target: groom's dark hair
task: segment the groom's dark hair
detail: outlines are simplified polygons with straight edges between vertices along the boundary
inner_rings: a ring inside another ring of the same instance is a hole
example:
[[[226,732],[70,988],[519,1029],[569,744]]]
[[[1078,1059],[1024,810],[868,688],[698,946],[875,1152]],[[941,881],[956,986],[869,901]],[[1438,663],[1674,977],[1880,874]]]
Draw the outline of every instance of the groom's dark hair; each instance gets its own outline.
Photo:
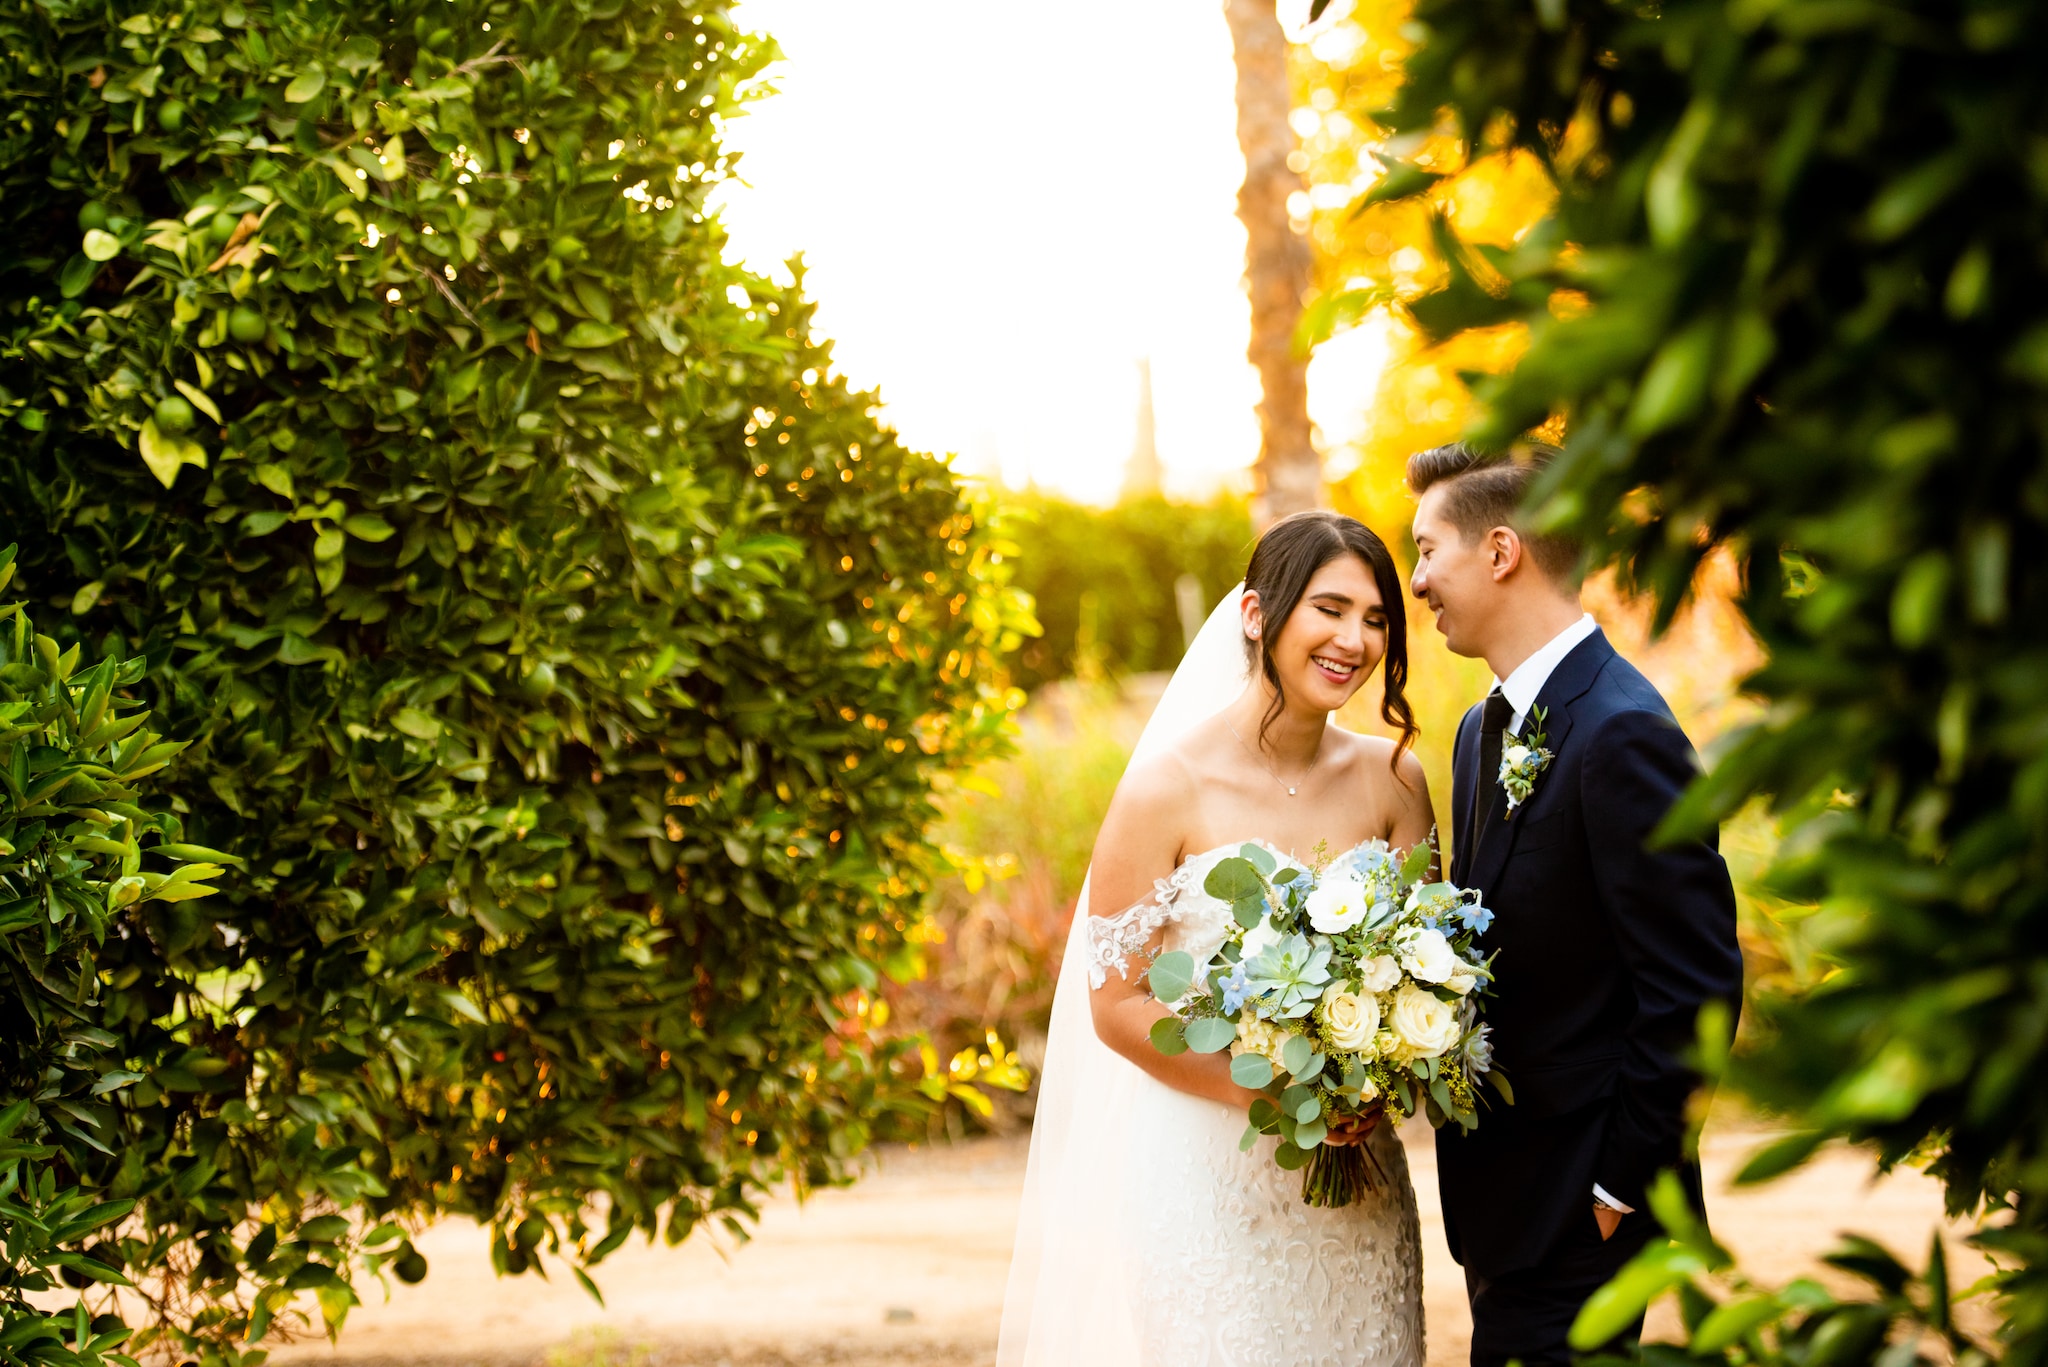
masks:
[[[1444,514],[1469,544],[1499,525],[1514,528],[1540,571],[1555,583],[1573,584],[1579,576],[1582,548],[1574,539],[1553,534],[1533,534],[1525,529],[1522,505],[1533,482],[1561,452],[1550,444],[1529,441],[1501,453],[1484,453],[1458,442],[1418,452],[1407,462],[1407,481],[1417,499],[1434,486],[1445,485]]]

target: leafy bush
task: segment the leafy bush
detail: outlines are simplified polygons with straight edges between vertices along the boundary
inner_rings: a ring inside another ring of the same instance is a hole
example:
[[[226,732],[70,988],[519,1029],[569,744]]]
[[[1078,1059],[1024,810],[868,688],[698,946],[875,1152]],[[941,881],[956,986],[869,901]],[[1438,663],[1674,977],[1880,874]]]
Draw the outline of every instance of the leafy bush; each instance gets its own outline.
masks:
[[[937,461],[905,451],[831,371],[801,291],[728,268],[702,197],[732,166],[717,132],[770,55],[712,0],[527,4],[511,0],[380,0],[344,7],[223,0],[138,0],[120,12],[58,0],[0,0],[9,118],[0,137],[0,216],[11,250],[0,284],[0,421],[11,420],[0,495],[18,529],[25,588],[69,617],[55,635],[151,664],[137,688],[185,750],[166,777],[184,830],[248,864],[199,912],[180,902],[129,949],[101,1015],[144,1076],[122,1094],[109,1153],[81,1160],[81,1191],[134,1187],[147,1244],[129,1263],[164,1279],[161,1305],[227,1360],[309,1289],[332,1329],[351,1305],[350,1262],[415,1281],[427,1270],[401,1226],[446,1211],[493,1223],[499,1268],[518,1273],[549,1251],[588,1266],[638,1229],[679,1240],[704,1218],[744,1219],[769,1181],[838,1181],[880,1117],[929,1106],[916,1065],[852,1008],[884,973],[911,974],[934,779],[995,749],[1010,705],[995,660],[1030,622],[989,544],[988,520]],[[168,1059],[143,1048],[171,1020],[185,1021],[193,1053]]]
[[[1446,112],[1461,143],[1389,172],[1382,197],[1422,190],[1464,155],[1515,147],[1544,160],[1561,190],[1554,217],[1507,250],[1461,244],[1440,223],[1449,281],[1412,310],[1434,334],[1521,320],[1531,345],[1515,371],[1487,387],[1478,439],[1496,443],[1556,415],[1570,424],[1565,456],[1538,495],[1544,520],[1580,532],[1674,609],[1712,548],[1734,548],[1769,662],[1749,681],[1769,710],[1728,746],[1671,820],[1697,827],[1767,793],[1786,824],[1775,888],[1819,906],[1806,932],[1839,968],[1813,991],[1764,992],[1754,1006],[1759,1039],[1730,1077],[1800,1127],[1749,1167],[1758,1179],[1798,1162],[1831,1135],[1867,1143],[1885,1164],[1931,1154],[1954,1209],[2009,1208],[1981,1242],[2010,1256],[2008,1349],[2017,1362],[2048,1358],[2048,1017],[2048,568],[2032,548],[2048,543],[2048,260],[2048,180],[2039,149],[2048,130],[2048,15],[2028,5],[1847,5],[1688,0],[1658,5],[1419,0],[1419,46],[1391,122],[1421,148]],[[1882,1348],[1881,1334],[1837,1341],[1830,1363],[1864,1359]]]
[[[216,889],[210,881],[226,872],[216,853],[182,843],[179,821],[146,800],[140,784],[184,748],[145,728],[151,716],[123,694],[142,675],[143,661],[111,659],[81,669],[79,653],[35,632],[21,602],[0,608],[0,966],[0,1240],[8,1259],[0,1289],[0,1351],[13,1363],[99,1363],[130,1337],[119,1315],[93,1314],[83,1298],[66,1314],[39,1309],[26,1298],[68,1286],[130,1285],[120,1270],[148,1240],[116,1238],[110,1228],[135,1208],[145,1180],[124,1170],[104,1190],[81,1189],[76,1174],[104,1167],[121,1138],[116,1099],[143,1079],[132,1065],[143,1055],[162,1068],[189,1066],[190,1024],[126,1039],[103,1028],[103,1011],[142,945]],[[12,580],[16,547],[0,551],[0,593]]]
[[[1176,504],[1150,497],[1102,509],[1043,495],[1005,495],[1004,506],[1017,515],[1009,530],[1015,543],[1017,585],[1032,596],[1043,634],[1023,646],[1015,661],[1015,682],[1030,690],[1047,681],[1103,671],[1115,674],[1173,669],[1185,649],[1175,582],[1184,574],[1196,580],[1203,615],[1242,574],[1255,536],[1249,513],[1242,501],[1225,499],[1204,505]]]
[[[1880,1245],[1852,1234],[1822,1260],[1830,1267],[1869,1284],[1875,1295],[1869,1299],[1843,1299],[1807,1277],[1774,1288],[1747,1279],[1695,1214],[1674,1174],[1663,1174],[1651,1190],[1652,1206],[1671,1239],[1655,1243],[1589,1300],[1572,1330],[1572,1344],[1591,1350],[1625,1332],[1657,1295],[1676,1293],[1687,1340],[1684,1348],[1650,1344],[1640,1351],[1643,1359],[1668,1367],[1706,1362],[1823,1364],[1878,1359],[1902,1367],[1929,1362],[1929,1347],[1959,1367],[1984,1367],[1992,1360],[1984,1348],[1958,1327],[1943,1243],[1936,1232],[1924,1270],[1916,1274]],[[1589,1358],[1588,1362],[1614,1367],[1614,1358]]]

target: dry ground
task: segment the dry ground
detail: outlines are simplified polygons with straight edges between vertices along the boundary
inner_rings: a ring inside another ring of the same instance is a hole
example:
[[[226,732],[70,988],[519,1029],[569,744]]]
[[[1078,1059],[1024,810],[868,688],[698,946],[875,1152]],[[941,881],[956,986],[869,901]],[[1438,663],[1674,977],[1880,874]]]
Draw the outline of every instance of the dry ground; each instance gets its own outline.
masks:
[[[482,1231],[464,1222],[436,1225],[418,1241],[433,1264],[428,1281],[354,1310],[338,1346],[306,1341],[282,1350],[273,1361],[293,1367],[718,1367],[833,1364],[837,1367],[980,1367],[991,1363],[1024,1160],[1024,1141],[987,1139],[952,1147],[884,1152],[874,1173],[854,1188],[769,1205],[750,1244],[694,1239],[681,1249],[631,1243],[598,1271],[609,1308],[600,1308],[569,1279],[493,1278]],[[1704,1154],[1716,1230],[1754,1273],[1776,1280],[1812,1271],[1812,1257],[1845,1229],[1875,1236],[1917,1266],[1942,1212],[1937,1185],[1910,1171],[1872,1182],[1867,1160],[1846,1151],[1829,1152],[1800,1173],[1762,1190],[1728,1193],[1727,1178],[1761,1139],[1760,1131],[1710,1126]],[[1430,1367],[1463,1362],[1469,1333],[1460,1275],[1442,1244],[1429,1133],[1423,1125],[1405,1134],[1422,1209]],[[1951,1245],[1953,1274],[1962,1286],[1987,1270],[1980,1257]]]

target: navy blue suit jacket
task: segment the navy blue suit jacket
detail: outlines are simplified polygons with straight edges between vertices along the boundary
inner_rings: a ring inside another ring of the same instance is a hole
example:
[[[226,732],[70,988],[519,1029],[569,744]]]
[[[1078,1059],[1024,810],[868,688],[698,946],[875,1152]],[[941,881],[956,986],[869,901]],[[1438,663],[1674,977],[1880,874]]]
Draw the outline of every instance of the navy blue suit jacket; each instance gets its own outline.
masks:
[[[1652,850],[1646,839],[1699,770],[1695,753],[1656,689],[1596,631],[1561,660],[1537,697],[1553,760],[1511,817],[1502,799],[1472,828],[1474,788],[1498,778],[1479,774],[1479,705],[1465,714],[1454,744],[1452,881],[1480,889],[1497,918],[1479,944],[1494,957],[1495,993],[1486,1007],[1497,1059],[1517,1096],[1515,1106],[1488,1106],[1470,1136],[1449,1124],[1438,1132],[1439,1173],[1449,1250],[1467,1267],[1487,1278],[1537,1264],[1590,1214],[1594,1183],[1648,1218],[1645,1187],[1662,1168],[1678,1168],[1698,1200],[1698,1175],[1682,1162],[1685,1109],[1699,1079],[1684,1063],[1702,1005],[1715,998],[1739,1005],[1742,980],[1732,884],[1713,837]]]

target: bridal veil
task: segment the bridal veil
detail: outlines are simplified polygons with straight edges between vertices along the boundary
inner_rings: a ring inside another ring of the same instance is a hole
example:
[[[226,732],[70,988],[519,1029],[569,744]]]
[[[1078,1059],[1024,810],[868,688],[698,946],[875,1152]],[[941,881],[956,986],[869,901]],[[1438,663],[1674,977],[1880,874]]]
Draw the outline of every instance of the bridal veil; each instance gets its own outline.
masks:
[[[1088,974],[1089,890],[1084,880],[1056,987],[998,1348],[997,1367],[1119,1367],[1142,1360],[1126,1252],[1135,1236],[1123,1186],[1124,1157],[1138,1140],[1131,1122],[1136,1084],[1145,1075],[1098,1040],[1092,1022]],[[1161,697],[1129,761],[1133,766],[1169,748],[1190,730],[1234,702],[1248,681],[1240,613],[1242,584],[1229,591],[1207,619]]]

